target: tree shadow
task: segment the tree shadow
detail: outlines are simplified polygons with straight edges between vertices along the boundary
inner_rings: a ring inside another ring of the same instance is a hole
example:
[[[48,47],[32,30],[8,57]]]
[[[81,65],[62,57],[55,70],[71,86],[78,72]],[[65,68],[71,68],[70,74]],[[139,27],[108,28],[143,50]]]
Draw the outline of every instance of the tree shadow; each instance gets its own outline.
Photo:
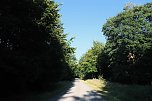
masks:
[[[69,92],[72,87],[74,87],[74,82],[78,79],[73,80],[71,83],[70,81],[70,85],[69,83],[66,87],[63,88],[65,89],[60,92],[57,92],[55,96],[52,96],[52,98],[48,98],[50,99],[46,101],[58,101],[58,99],[59,99],[65,94],[72,93],[70,92]],[[44,101],[44,100],[43,99],[43,101]]]
[[[84,94],[84,95],[80,97],[76,96],[72,96],[70,97],[74,100],[72,101],[104,101],[101,94],[96,92],[97,91],[87,91],[87,94]],[[64,99],[63,97],[62,99]]]
[[[111,83],[107,82],[106,86],[103,88],[102,89],[102,90],[97,92],[101,93],[103,98],[108,101],[152,101],[152,87],[149,86],[145,87],[147,86],[133,85],[128,85],[116,83]]]
[[[52,98],[55,98],[64,94],[73,86],[74,80],[70,81],[68,81],[67,85],[63,85],[59,84],[62,86],[65,86],[63,87],[59,87],[58,85],[54,85],[54,86],[47,89],[48,90],[41,91],[31,92],[27,92],[24,94],[25,93],[21,94],[23,93],[19,94],[13,94],[12,92],[12,96],[10,96],[6,98],[7,97],[3,98],[0,98],[0,101],[47,101]],[[50,101],[54,101],[56,100],[52,100]]]
[[[71,86],[71,88],[70,88],[58,96],[54,99],[48,100],[51,101],[104,101],[102,97],[101,93],[94,91],[87,91],[84,95],[78,96],[70,96],[70,94],[74,93],[70,91],[72,87],[75,87],[73,86],[75,85]],[[64,95],[68,95],[69,93],[69,96],[62,96]]]

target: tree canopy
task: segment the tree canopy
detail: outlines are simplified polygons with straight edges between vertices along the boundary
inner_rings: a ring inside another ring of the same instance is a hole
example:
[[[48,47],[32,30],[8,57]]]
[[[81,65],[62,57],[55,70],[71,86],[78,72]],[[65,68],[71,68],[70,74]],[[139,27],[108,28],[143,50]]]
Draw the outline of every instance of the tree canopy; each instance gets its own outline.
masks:
[[[97,65],[97,58],[98,54],[100,54],[103,49],[104,45],[101,43],[97,41],[95,41],[94,40],[93,45],[81,58],[80,57],[79,64],[76,71],[77,71],[78,76],[84,79],[91,78],[97,78],[97,77],[99,73],[99,71]]]
[[[70,44],[71,41],[66,39],[67,35],[63,33],[63,29],[62,24],[60,21],[60,16],[58,6],[58,4],[51,0],[1,0],[0,3],[0,69],[1,67],[0,76],[2,86],[0,87],[2,93],[12,90],[16,91],[26,89],[40,89],[46,87],[51,84],[57,81],[65,79],[71,79],[73,76],[71,70],[71,66],[68,62],[75,50],[75,48],[71,47]],[[66,75],[64,75],[66,71]]]
[[[98,62],[99,65],[102,71],[104,77],[109,79],[110,80],[118,81],[124,83],[150,83],[152,80],[152,67],[152,60],[151,56],[152,44],[152,3],[150,3],[140,6],[132,6],[132,7],[128,9],[124,9],[124,11],[120,13],[116,16],[109,19],[107,21],[103,26],[102,30],[104,35],[106,36],[107,41],[103,52],[99,55]]]

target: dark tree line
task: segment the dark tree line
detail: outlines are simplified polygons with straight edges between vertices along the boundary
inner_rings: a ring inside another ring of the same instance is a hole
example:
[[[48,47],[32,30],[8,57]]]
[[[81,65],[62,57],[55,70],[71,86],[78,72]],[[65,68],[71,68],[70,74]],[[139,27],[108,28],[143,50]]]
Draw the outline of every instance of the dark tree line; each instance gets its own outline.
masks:
[[[63,28],[60,20],[60,16],[58,6],[54,1],[44,0],[0,0],[0,78],[1,84],[0,88],[2,93],[8,93],[8,91],[17,91],[32,90],[36,90],[44,88],[60,80],[70,79],[74,77],[68,60],[74,52],[75,48],[71,47],[69,42],[66,38],[66,36],[63,32]]]
[[[147,84],[151,84],[152,82],[152,3],[148,3],[146,4],[141,6],[137,6],[125,7],[124,11],[120,13],[116,16],[109,19],[107,21],[104,25],[102,30],[107,39],[107,41],[103,51],[102,52],[98,57],[98,64],[101,69],[101,73],[103,76],[105,78],[112,81],[124,83],[128,83]]]

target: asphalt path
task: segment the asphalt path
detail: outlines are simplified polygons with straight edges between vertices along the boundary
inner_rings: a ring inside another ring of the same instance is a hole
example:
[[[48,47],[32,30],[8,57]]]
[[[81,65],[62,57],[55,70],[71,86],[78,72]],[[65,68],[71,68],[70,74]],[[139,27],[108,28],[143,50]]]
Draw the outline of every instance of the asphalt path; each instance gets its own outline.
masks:
[[[73,83],[72,87],[63,94],[59,96],[55,96],[55,97],[49,100],[50,101],[105,101],[102,99],[102,95],[94,90],[83,82],[83,81],[79,79],[75,79],[75,81]]]

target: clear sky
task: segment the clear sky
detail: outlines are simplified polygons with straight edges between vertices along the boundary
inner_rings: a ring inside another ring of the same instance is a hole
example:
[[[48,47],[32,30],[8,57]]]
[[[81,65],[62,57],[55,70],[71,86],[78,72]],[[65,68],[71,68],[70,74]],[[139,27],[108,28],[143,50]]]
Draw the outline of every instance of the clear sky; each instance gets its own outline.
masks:
[[[99,41],[104,43],[106,42],[105,37],[104,38],[102,31],[101,33],[102,27],[102,25],[107,22],[106,21],[107,19],[116,15],[120,12],[123,11],[123,8],[125,4],[130,2],[140,5],[150,2],[152,2],[152,0],[54,0],[58,3],[62,3],[63,5],[58,8],[60,8],[60,12],[58,12],[62,15],[61,17],[61,21],[63,24],[64,29],[64,33],[66,33],[68,34],[68,38],[73,37],[75,37],[75,39],[71,46],[73,46],[77,48],[76,52],[76,56],[78,60],[92,45],[94,39],[94,41]]]

